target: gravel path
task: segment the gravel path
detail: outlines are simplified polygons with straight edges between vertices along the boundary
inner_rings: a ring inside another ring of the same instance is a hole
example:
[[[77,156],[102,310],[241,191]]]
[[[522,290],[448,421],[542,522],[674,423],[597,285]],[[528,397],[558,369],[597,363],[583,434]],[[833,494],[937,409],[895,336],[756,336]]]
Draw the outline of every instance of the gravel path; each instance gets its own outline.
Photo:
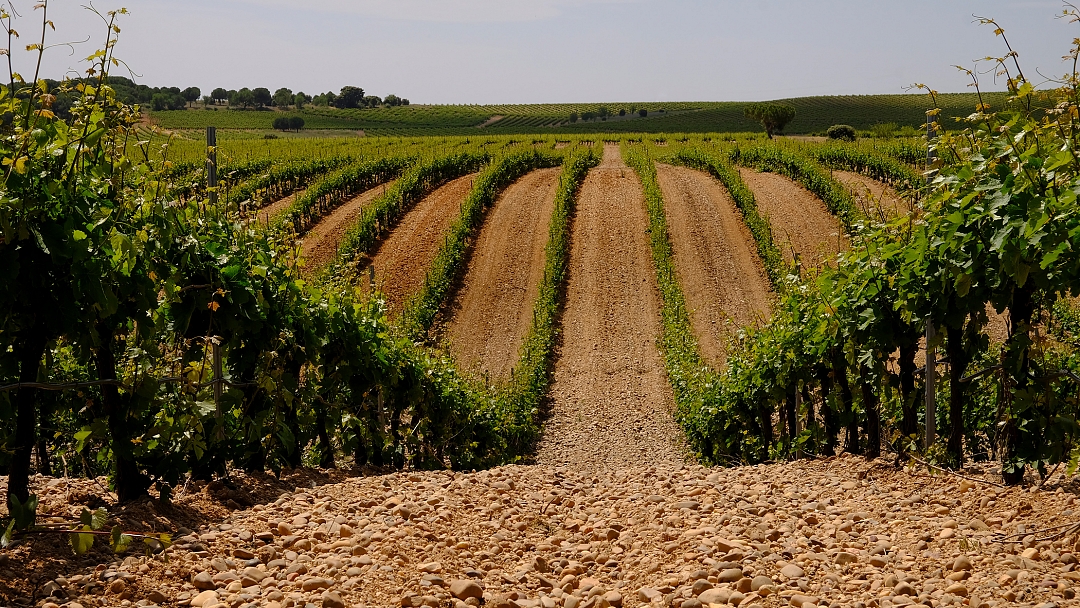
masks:
[[[407,299],[417,293],[423,285],[427,271],[443,243],[446,231],[460,215],[461,206],[471,190],[476,174],[470,174],[447,183],[419,202],[407,212],[390,234],[376,249],[372,256],[371,266],[375,269],[376,284],[384,295],[391,313],[398,312]]]
[[[176,508],[137,507],[134,517],[162,522],[186,512],[205,518],[201,525],[179,529],[169,562],[134,555],[111,563],[107,551],[73,559],[65,539],[44,537],[0,554],[0,597],[11,601],[50,592],[87,606],[146,605],[212,607],[420,607],[561,608],[731,608],[800,608],[1076,606],[1077,533],[1046,541],[1034,541],[1038,530],[1076,520],[1075,486],[1046,486],[1047,490],[1001,489],[950,477],[898,470],[881,461],[845,456],[824,460],[724,469],[638,465],[597,475],[569,468],[509,466],[477,473],[417,472],[345,479],[301,472],[254,480],[236,473],[237,491],[194,482],[178,496]],[[38,479],[44,512],[69,514],[80,481]],[[255,505],[230,513],[220,506],[224,491]],[[1014,545],[1000,542],[1005,535],[1016,535]],[[52,607],[69,600],[54,596]]]
[[[500,380],[508,378],[518,359],[518,352],[532,322],[533,307],[544,271],[545,250],[561,168],[550,168],[532,172],[511,185],[498,199],[488,215],[475,243],[464,279],[449,307],[447,334],[451,349],[460,367]]]
[[[839,220],[831,214],[819,199],[803,187],[784,176],[772,173],[761,173],[749,168],[739,168],[742,179],[754,194],[757,204],[771,224],[773,235],[788,262],[793,262],[793,251],[802,261],[804,267],[817,267],[827,262],[832,264],[839,250],[849,248],[849,242],[841,227]]]
[[[572,230],[569,274],[562,328],[562,343],[558,353],[550,395],[552,408],[538,451],[538,462],[549,465],[571,464],[580,468],[617,468],[643,462],[669,465],[681,462],[687,457],[681,443],[682,433],[672,417],[673,399],[656,343],[661,331],[659,298],[646,230],[648,224],[641,186],[632,170],[624,164],[617,145],[607,145],[601,166],[590,171],[580,191]]]
[[[341,240],[351,227],[357,222],[364,207],[386,191],[393,184],[382,184],[366,191],[339,206],[315,225],[303,236],[301,254],[306,263],[304,271],[310,273],[322,268],[331,262],[336,258]]]
[[[677,270],[690,312],[692,325],[705,361],[716,366],[722,366],[726,360],[726,349],[729,338],[737,328],[759,323],[769,315],[772,297],[771,288],[753,239],[733,201],[720,183],[707,174],[682,167],[662,165],[657,166],[658,181],[664,196],[666,216]]]

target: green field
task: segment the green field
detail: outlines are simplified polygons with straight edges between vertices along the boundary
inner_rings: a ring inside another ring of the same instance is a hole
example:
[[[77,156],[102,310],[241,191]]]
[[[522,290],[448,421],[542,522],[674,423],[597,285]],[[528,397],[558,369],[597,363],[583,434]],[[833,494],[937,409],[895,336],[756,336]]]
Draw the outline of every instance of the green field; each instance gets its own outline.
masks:
[[[313,106],[286,115],[301,115],[310,130],[349,130],[377,136],[440,136],[467,135],[479,132],[507,135],[531,133],[633,133],[762,132],[761,126],[743,117],[744,102],[659,102],[641,103],[619,102],[613,103],[502,105],[417,105],[387,108],[345,110]],[[919,128],[925,121],[925,113],[932,105],[929,96],[920,94],[858,95],[807,97],[777,100],[795,106],[798,113],[785,132],[789,134],[822,134],[832,124],[849,124],[861,131],[868,131],[877,124],[892,123],[899,127]],[[283,114],[277,111],[233,110],[220,107],[216,109],[153,112],[150,117],[158,126],[173,130],[200,129],[211,125],[230,130],[270,131],[273,119]],[[974,111],[978,99],[974,93],[941,94],[938,102],[946,118],[966,116]],[[597,111],[602,105],[613,115],[606,120],[569,122],[571,115]],[[1004,93],[984,94],[985,100],[997,109],[1004,103]],[[635,112],[641,109],[648,110],[648,117],[639,117]],[[620,110],[626,110],[627,117],[618,116]]]

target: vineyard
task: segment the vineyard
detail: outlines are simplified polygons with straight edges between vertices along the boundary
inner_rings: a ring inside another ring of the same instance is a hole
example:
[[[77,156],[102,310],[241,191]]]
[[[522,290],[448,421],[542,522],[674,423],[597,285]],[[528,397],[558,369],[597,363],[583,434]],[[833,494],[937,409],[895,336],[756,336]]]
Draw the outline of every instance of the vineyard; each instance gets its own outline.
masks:
[[[762,133],[760,125],[744,117],[745,102],[706,102],[640,103],[620,102],[591,104],[469,105],[415,105],[384,108],[346,110],[326,107],[310,107],[284,114],[271,111],[213,110],[164,111],[151,113],[151,120],[158,126],[198,139],[199,134],[189,131],[212,126],[237,131],[227,136],[234,137],[259,130],[269,132],[273,119],[282,115],[303,117],[307,129],[361,131],[369,136],[465,136],[477,134],[520,135],[543,134],[622,133]],[[797,115],[786,131],[791,134],[823,134],[833,124],[848,124],[865,133],[881,136],[917,135],[930,104],[926,96],[919,94],[809,97],[777,100],[797,108]],[[968,116],[979,101],[977,93],[940,94],[936,105],[942,110],[943,124],[956,125],[955,119]],[[981,100],[999,109],[1006,100],[1006,93],[986,93]],[[602,112],[609,114],[606,118],[581,119],[588,114],[597,115]]]
[[[77,598],[83,605],[304,606],[386,605],[521,608],[780,606],[997,605],[1074,600],[1080,524],[1068,523],[1080,453],[1080,117],[1077,76],[1054,91],[1036,92],[1011,59],[1000,61],[1009,94],[801,98],[789,132],[818,132],[841,120],[858,128],[931,122],[926,137],[861,137],[854,141],[764,138],[735,103],[609,104],[610,120],[567,123],[593,105],[417,106],[356,110],[310,108],[302,113],[312,128],[365,130],[367,136],[270,139],[226,136],[209,146],[201,127],[257,131],[274,113],[200,110],[154,113],[154,127],[103,84],[73,84],[71,118],[55,116],[49,91],[30,88],[0,98],[13,125],[3,131],[5,181],[0,212],[0,466],[7,501],[0,531],[0,599],[24,606]],[[103,79],[112,63],[105,51],[91,60]]]

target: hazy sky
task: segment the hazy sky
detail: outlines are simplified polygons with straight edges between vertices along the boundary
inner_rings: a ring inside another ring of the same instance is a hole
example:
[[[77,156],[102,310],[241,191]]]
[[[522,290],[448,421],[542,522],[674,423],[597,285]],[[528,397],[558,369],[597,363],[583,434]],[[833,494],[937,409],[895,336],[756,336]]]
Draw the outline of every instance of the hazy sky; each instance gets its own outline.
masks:
[[[153,86],[199,86],[206,95],[213,87],[285,87],[313,94],[355,84],[376,95],[397,94],[418,103],[506,103],[603,101],[753,100],[828,94],[900,93],[910,83],[924,82],[942,91],[963,91],[967,82],[951,65],[973,66],[974,59],[1006,52],[991,28],[974,24],[972,14],[995,17],[1005,29],[1029,77],[1063,74],[1067,67],[1061,60],[1080,27],[1057,18],[1063,5],[1055,1],[979,0],[169,0],[98,0],[93,4],[102,11],[126,6],[132,14],[121,18],[122,34],[116,54],[130,65],[141,83]],[[93,39],[70,50],[66,47],[53,48],[45,60],[46,76],[57,77],[69,69],[86,69],[80,61],[98,47],[104,31],[98,18],[82,8],[87,0],[49,0],[49,11],[56,25],[50,43]],[[14,54],[18,69],[29,79],[34,68],[22,48],[40,35],[40,12],[31,9],[38,0],[15,0],[14,6],[23,16],[15,25],[22,35]],[[998,88],[989,74],[983,77],[988,88]]]

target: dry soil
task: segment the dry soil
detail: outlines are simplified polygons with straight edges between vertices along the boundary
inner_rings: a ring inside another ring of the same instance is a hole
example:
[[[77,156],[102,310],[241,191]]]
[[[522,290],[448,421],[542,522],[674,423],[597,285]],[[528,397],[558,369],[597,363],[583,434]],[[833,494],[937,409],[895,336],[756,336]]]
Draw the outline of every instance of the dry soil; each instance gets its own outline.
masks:
[[[440,187],[409,210],[386,239],[382,241],[373,254],[371,265],[374,267],[376,284],[384,295],[391,314],[398,312],[407,299],[417,293],[423,285],[427,271],[442,245],[446,232],[459,215],[461,206],[471,190],[476,174],[471,174],[452,181]]]
[[[364,207],[386,191],[390,184],[383,184],[368,190],[334,209],[330,214],[323,218],[304,235],[301,248],[301,255],[305,262],[304,272],[313,272],[327,265],[335,259],[342,239],[351,227],[357,222]]]
[[[673,398],[656,343],[661,330],[659,298],[646,230],[648,225],[641,186],[633,171],[624,164],[617,145],[607,145],[602,164],[588,173],[580,191],[572,230],[569,272],[560,346],[550,395],[552,407],[538,451],[538,462],[548,465],[571,465],[588,468],[614,468],[644,462],[673,465],[686,459],[679,429],[672,416]]]
[[[805,268],[817,267],[826,263],[833,264],[837,253],[850,245],[838,219],[830,213],[822,202],[808,190],[784,176],[772,173],[763,173],[747,168],[741,168],[740,172],[743,180],[753,193],[758,205],[771,224],[773,235],[785,258],[790,263],[796,254]]]
[[[772,296],[770,285],[752,237],[733,201],[720,183],[709,175],[688,168],[657,165],[658,180],[663,193],[669,231],[677,270],[690,312],[692,325],[705,361],[720,366],[725,360],[728,341],[735,328],[757,324],[769,315]]]
[[[498,199],[488,214],[473,249],[466,274],[450,305],[447,333],[452,352],[462,368],[483,374],[495,380],[507,379],[518,359],[518,352],[532,322],[532,312],[544,270],[545,250],[561,168],[550,168],[532,172],[511,185]]]

